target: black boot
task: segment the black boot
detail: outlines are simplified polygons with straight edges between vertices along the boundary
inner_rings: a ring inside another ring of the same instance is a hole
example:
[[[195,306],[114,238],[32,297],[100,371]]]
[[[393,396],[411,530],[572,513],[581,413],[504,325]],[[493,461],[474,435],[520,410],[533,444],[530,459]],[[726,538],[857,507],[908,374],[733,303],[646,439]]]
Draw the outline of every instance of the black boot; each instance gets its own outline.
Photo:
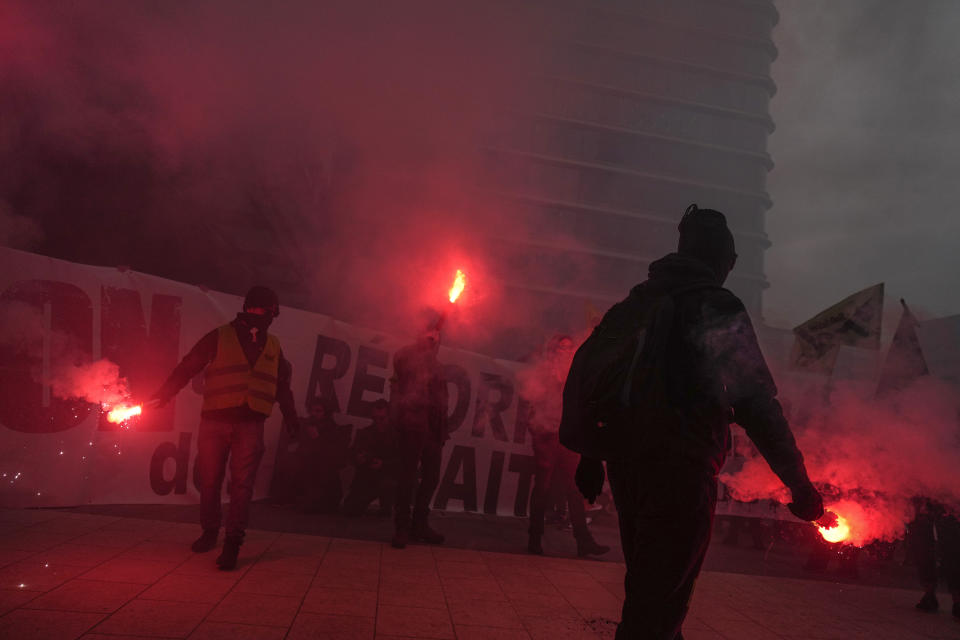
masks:
[[[938,609],[938,602],[934,592],[927,592],[915,606],[917,610],[925,612],[936,612]],[[956,616],[957,607],[954,604],[954,612]]]
[[[424,521],[419,523],[415,524],[411,532],[411,538],[415,540],[424,542],[430,544],[442,544],[446,538],[442,534],[434,530]]]
[[[224,542],[222,551],[216,562],[220,570],[229,571],[234,569],[237,564],[240,547],[242,543],[242,538],[231,537],[227,537]]]
[[[394,536],[391,542],[391,547],[398,549],[404,549],[407,545],[409,538],[409,528],[405,526],[397,526],[395,532]]]
[[[541,536],[539,535],[530,534],[528,541],[528,552],[534,554],[539,555],[543,555],[544,552],[541,541]]]
[[[603,555],[610,551],[610,547],[605,545],[601,545],[594,540],[591,536],[584,536],[586,537],[577,538],[577,553],[578,557],[585,557],[589,555]]]
[[[212,530],[204,530],[201,536],[191,544],[191,548],[193,552],[200,553],[206,552],[212,549],[216,546],[218,537],[219,530],[216,529]]]

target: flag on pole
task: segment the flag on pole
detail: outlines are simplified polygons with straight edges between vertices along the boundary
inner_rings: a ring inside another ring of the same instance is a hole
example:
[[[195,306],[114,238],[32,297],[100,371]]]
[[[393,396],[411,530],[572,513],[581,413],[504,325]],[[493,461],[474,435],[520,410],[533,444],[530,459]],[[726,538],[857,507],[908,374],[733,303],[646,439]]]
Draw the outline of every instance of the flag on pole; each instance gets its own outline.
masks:
[[[904,389],[919,377],[930,374],[918,337],[917,330],[919,323],[902,298],[901,301],[903,312],[882,368],[875,395],[879,396]]]
[[[880,349],[884,285],[880,283],[856,293],[818,314],[794,329],[795,341],[790,358],[791,369],[827,374],[832,374],[841,345],[869,349]]]

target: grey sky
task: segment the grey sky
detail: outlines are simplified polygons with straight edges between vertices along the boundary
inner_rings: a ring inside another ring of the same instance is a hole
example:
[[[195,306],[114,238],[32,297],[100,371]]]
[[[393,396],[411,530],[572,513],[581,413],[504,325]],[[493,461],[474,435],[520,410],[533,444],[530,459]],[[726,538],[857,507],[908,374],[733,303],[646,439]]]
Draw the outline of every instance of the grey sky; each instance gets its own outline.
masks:
[[[772,70],[779,89],[770,107],[777,127],[768,144],[776,166],[768,178],[774,204],[766,223],[773,246],[767,253],[767,274],[772,286],[765,294],[765,318],[773,326],[792,327],[856,290],[881,281],[887,282],[887,307],[902,296],[926,318],[960,313],[960,130],[960,3],[953,0],[782,0],[776,3],[782,19],[773,36],[781,53]]]

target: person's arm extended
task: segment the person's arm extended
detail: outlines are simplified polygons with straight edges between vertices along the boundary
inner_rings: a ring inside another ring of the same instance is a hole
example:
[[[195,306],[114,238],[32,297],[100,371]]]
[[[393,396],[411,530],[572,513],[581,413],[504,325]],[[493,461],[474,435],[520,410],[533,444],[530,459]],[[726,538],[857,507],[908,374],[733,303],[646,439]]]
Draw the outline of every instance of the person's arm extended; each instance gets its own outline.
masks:
[[[726,390],[726,397],[734,412],[734,419],[745,431],[774,472],[793,493],[795,503],[804,516],[813,515],[810,519],[817,519],[822,511],[819,495],[809,479],[801,453],[777,399],[777,389],[760,348],[751,322],[741,302],[731,295],[713,310],[714,322],[709,323],[705,338],[708,352],[718,362],[720,379]]]
[[[191,379],[202,371],[216,357],[218,345],[218,330],[213,330],[200,339],[175,368],[165,382],[153,396],[162,405],[170,401]]]
[[[743,398],[734,404],[734,420],[741,425],[771,468],[790,490],[810,483],[806,470],[802,454],[796,444],[795,439],[783,414],[781,405],[775,397],[759,395],[753,397]]]
[[[290,362],[285,359],[281,350],[278,369],[276,400],[279,405],[286,426],[291,435],[295,435],[299,430],[299,418],[296,411],[295,402],[291,387],[292,375],[292,366]]]

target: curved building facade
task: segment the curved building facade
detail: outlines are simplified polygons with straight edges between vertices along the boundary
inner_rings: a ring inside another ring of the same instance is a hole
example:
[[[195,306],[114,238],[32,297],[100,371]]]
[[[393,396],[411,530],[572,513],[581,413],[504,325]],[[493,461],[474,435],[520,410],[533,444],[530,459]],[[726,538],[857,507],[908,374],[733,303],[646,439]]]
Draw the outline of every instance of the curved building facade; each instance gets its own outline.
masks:
[[[766,175],[773,165],[765,146],[773,125],[767,106],[775,91],[769,68],[778,53],[770,37],[779,15],[770,0],[570,0],[542,4],[542,10],[557,26],[544,44],[542,65],[531,81],[528,101],[501,119],[484,147],[483,187],[551,229],[550,240],[502,239],[501,278],[521,296],[537,299],[549,323],[574,328],[583,324],[583,308],[601,309],[622,298],[632,285],[645,278],[648,263],[675,248],[677,220],[690,202],[724,211],[736,238],[740,261],[727,283],[758,317],[765,287],[764,252],[770,246],[763,221],[771,202],[766,191]]]

